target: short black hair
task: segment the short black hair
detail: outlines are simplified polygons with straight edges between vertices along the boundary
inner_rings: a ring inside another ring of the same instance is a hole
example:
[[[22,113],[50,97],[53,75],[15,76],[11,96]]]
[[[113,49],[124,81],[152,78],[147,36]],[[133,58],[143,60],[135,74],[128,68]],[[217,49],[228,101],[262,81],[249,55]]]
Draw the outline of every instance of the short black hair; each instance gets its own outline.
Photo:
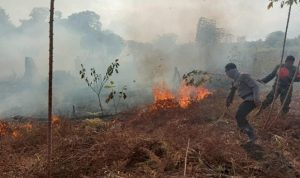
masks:
[[[236,69],[237,68],[235,64],[233,63],[228,63],[225,67],[225,72],[226,72],[232,69]]]
[[[290,55],[286,57],[286,61],[290,61],[294,62],[295,60],[294,56]]]

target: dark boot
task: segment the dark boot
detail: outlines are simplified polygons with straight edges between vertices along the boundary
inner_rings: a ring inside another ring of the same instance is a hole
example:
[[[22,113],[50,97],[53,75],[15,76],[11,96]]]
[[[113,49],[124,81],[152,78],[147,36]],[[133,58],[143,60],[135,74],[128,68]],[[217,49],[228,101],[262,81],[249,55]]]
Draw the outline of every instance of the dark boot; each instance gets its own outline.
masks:
[[[254,142],[258,139],[257,138],[252,128],[245,128],[244,131],[244,133],[246,133],[248,137],[248,143],[256,143]]]
[[[284,88],[284,90],[283,88],[280,96],[281,103],[283,106],[282,105],[283,109],[282,107],[282,113],[286,114],[288,113],[290,108],[289,106],[291,102],[292,92],[292,88],[289,94],[288,92],[288,88]]]

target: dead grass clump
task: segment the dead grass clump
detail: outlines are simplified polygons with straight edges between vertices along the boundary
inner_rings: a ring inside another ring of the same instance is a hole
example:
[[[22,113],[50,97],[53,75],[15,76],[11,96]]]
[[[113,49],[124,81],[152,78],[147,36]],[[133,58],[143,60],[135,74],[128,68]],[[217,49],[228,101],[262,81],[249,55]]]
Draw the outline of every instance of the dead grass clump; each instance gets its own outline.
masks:
[[[98,176],[102,176],[108,171],[104,168],[108,167],[115,170],[121,169],[125,162],[129,154],[131,149],[130,145],[130,141],[126,141],[129,137],[129,135],[120,133],[109,132],[103,133],[94,133],[94,135],[91,135],[88,133],[83,134],[82,132],[77,133],[73,132],[76,134],[55,141],[56,143],[54,144],[52,166],[53,170],[52,173],[54,177],[76,177],[80,175]],[[31,172],[32,174],[34,173],[39,176],[46,176],[45,174],[47,166],[45,161],[43,164],[36,165]]]
[[[146,148],[141,147],[136,147],[136,149],[135,147],[131,156],[130,154],[129,160],[126,165],[126,168],[129,169],[136,169],[134,170],[141,168],[141,170],[146,170],[147,168],[145,167],[148,167],[150,169],[158,169],[160,166],[161,162],[159,158],[150,150]]]
[[[46,125],[42,124],[34,124],[30,123],[30,127],[28,128],[21,127],[23,126],[21,125],[17,130],[16,128],[17,136],[11,143],[12,148],[17,152],[25,154],[25,153],[36,152],[36,149],[39,149],[40,146],[46,144],[47,142],[47,136],[45,131],[46,129]]]
[[[126,164],[126,168],[130,169],[134,167],[139,167],[137,166],[141,164],[145,164],[149,165],[148,162],[156,163],[156,167],[157,165],[158,167],[161,162],[160,159],[167,157],[170,148],[168,147],[167,143],[161,141],[155,140],[144,140],[136,145],[133,149],[133,151],[131,155],[130,155]]]
[[[276,152],[278,151],[271,153],[270,153],[265,157],[266,161],[262,163],[262,168],[265,174],[271,177],[277,178],[288,177],[292,178],[293,177],[298,177],[300,176],[299,171],[294,168],[289,160],[280,152]]]

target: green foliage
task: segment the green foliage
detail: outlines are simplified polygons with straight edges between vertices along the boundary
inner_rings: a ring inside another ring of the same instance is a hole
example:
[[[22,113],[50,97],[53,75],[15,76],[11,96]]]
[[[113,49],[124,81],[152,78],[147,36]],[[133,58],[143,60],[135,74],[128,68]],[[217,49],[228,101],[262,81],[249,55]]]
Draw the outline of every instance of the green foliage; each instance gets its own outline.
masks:
[[[186,85],[195,86],[197,87],[202,85],[209,81],[210,81],[211,77],[207,72],[199,70],[194,70],[190,72],[187,72],[189,73],[183,75],[183,80],[185,81]]]
[[[110,87],[112,86],[109,86],[105,88],[112,88],[112,90],[106,99],[106,103],[108,103],[112,100],[116,98],[116,96],[120,99],[124,99],[124,101],[127,97],[126,93],[125,92],[127,89],[126,85],[125,87],[124,85],[120,91],[115,91],[114,88],[116,86]]]
[[[117,59],[109,65],[106,72],[104,76],[96,72],[95,68],[91,68],[89,74],[91,75],[88,75],[87,71],[85,68],[83,64],[81,64],[81,69],[79,72],[81,79],[85,81],[88,87],[97,95],[99,107],[102,113],[103,113],[103,109],[101,101],[101,96],[100,98],[103,89],[110,78],[113,74],[115,71],[115,73],[119,73],[118,69],[119,65],[118,59]],[[114,84],[114,82],[110,80],[110,84]]]
[[[211,73],[204,71],[198,70],[194,70],[192,71],[187,73],[183,75],[183,79],[186,85],[188,86],[192,86],[197,87],[206,85],[205,86],[207,87],[220,88],[228,87],[230,85],[230,81],[228,78],[225,74],[215,73]]]
[[[285,4],[286,5],[293,5],[295,3],[296,5],[299,1],[300,3],[300,0],[268,0],[270,1],[267,7],[269,9],[273,7],[274,2],[276,2],[280,1],[280,5],[282,9],[283,8]]]
[[[121,88],[122,89],[117,91],[114,89],[115,87],[113,82],[111,82],[110,85],[105,86],[105,88],[111,88],[111,92],[110,93],[106,99],[106,103],[110,103],[108,102],[113,101],[114,106],[115,110],[115,113],[119,112],[118,111],[118,107],[121,100],[121,99],[125,100],[127,98],[127,94],[125,93],[127,89],[127,86],[124,86]]]

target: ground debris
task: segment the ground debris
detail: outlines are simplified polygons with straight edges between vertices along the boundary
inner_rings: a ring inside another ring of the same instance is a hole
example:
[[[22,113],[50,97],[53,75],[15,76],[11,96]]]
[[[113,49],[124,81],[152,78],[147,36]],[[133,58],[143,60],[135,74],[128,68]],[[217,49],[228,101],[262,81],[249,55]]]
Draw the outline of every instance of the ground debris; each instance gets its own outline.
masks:
[[[178,107],[165,109],[161,108],[154,110],[150,105],[130,111],[130,114],[119,115],[115,118],[109,121],[97,118],[77,121],[62,119],[53,125],[53,149],[52,172],[53,177],[179,177],[183,176],[187,140],[190,139],[190,146],[188,152],[186,173],[188,177],[294,177],[299,177],[300,167],[300,153],[299,130],[300,122],[296,113],[292,112],[284,119],[277,120],[269,131],[263,129],[264,118],[250,118],[249,121],[253,123],[259,137],[257,144],[250,144],[242,143],[245,137],[239,132],[234,119],[230,117],[230,113],[221,117],[224,112],[222,106],[226,95],[213,95],[199,102],[195,102],[185,109]],[[47,163],[47,145],[46,138],[47,123],[30,121],[31,122],[5,121],[0,121],[0,177],[46,177]]]

